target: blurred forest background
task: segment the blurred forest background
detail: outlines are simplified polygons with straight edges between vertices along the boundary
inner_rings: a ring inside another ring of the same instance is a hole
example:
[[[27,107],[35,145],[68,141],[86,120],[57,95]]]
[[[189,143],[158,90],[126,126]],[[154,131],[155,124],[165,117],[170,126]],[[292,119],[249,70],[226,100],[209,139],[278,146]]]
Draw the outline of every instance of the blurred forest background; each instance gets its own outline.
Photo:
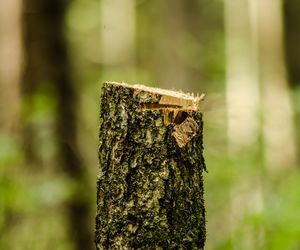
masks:
[[[96,204],[96,179],[99,167],[97,158],[98,136],[98,121],[101,83],[108,80],[128,82],[198,93],[206,93],[207,97],[200,107],[204,114],[205,126],[204,138],[206,163],[209,172],[205,176],[205,195],[207,211],[207,250],[216,249],[250,250],[255,249],[300,249],[300,168],[299,160],[300,132],[300,1],[294,0],[86,0],[0,0],[0,7],[0,249],[27,250],[53,249],[62,250],[78,250],[93,249],[94,220]]]

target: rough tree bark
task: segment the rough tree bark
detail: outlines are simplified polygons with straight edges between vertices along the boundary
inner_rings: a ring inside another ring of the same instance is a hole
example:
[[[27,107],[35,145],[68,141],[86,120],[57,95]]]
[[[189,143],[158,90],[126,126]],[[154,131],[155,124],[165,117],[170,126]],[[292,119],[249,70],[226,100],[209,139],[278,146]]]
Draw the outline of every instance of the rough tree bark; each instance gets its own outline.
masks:
[[[97,184],[97,207],[95,241],[97,249],[203,249],[206,235],[205,226],[205,212],[203,196],[203,183],[202,174],[205,169],[202,141],[202,115],[198,110],[198,102],[203,98],[181,93],[136,85],[130,85],[115,83],[105,83],[102,90],[100,121],[100,144],[99,151],[100,171]]]

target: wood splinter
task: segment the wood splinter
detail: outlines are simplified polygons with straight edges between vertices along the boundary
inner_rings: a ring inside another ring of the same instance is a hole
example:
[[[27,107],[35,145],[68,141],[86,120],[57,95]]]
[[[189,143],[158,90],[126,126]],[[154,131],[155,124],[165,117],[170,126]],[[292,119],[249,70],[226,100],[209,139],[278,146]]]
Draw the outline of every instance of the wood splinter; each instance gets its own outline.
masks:
[[[203,126],[202,115],[198,107],[204,95],[195,97],[189,94],[138,85],[108,82],[103,84],[101,100],[99,148],[99,154],[100,170],[97,183],[97,207],[95,241],[98,250],[103,249],[203,249],[206,235],[205,224],[205,210],[203,196],[203,179],[202,175],[205,165],[203,156],[202,135]]]

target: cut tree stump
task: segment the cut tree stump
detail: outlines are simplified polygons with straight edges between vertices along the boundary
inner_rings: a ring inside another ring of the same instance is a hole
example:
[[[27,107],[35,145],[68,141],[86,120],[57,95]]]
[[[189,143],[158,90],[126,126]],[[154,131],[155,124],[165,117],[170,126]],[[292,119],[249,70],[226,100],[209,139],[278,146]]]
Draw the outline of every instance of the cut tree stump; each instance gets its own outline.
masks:
[[[95,241],[97,249],[203,249],[206,237],[205,222],[205,211],[203,195],[203,179],[202,174],[205,169],[202,141],[202,115],[198,108],[198,103],[204,96],[196,97],[189,94],[136,85],[131,85],[120,83],[106,82],[103,86],[102,90],[100,120],[100,144],[99,151],[100,171],[97,183],[97,207]]]

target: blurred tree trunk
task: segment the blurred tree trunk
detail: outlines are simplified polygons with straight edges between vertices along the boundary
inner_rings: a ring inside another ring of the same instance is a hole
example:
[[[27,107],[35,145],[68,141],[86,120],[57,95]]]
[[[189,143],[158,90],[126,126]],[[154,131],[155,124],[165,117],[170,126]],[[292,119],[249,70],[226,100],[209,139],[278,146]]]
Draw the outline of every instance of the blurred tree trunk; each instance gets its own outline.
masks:
[[[255,17],[252,12],[251,1],[245,0],[225,0],[225,7],[226,49],[226,97],[227,101],[228,125],[227,129],[229,149],[234,152],[244,152],[257,143],[259,132],[259,115],[258,111],[259,99],[259,88],[258,67],[257,63],[258,55],[256,40],[257,33],[255,29]]]
[[[5,135],[9,135],[10,139],[16,135],[16,131],[19,126],[18,126],[20,103],[19,99],[20,85],[20,68],[21,59],[20,30],[20,18],[21,0],[1,0],[0,3],[0,105],[1,109],[0,118],[0,136]]]
[[[253,1],[243,0],[238,1],[229,0],[225,1],[227,57],[227,87],[228,119],[228,126],[229,144],[235,148],[239,148],[246,144],[254,145],[257,141],[260,130],[260,126],[258,116],[258,106],[261,101],[263,108],[262,112],[263,120],[262,128],[263,140],[263,149],[267,167],[274,169],[294,164],[296,156],[295,149],[293,110],[290,101],[283,50],[283,44],[282,13],[281,15],[282,4],[280,0]]]
[[[286,56],[289,76],[290,82],[293,86],[300,86],[300,48],[299,50],[300,38],[299,26],[300,20],[300,2],[296,0],[292,0],[290,1],[286,1],[283,6],[284,10],[284,24],[285,36],[284,36]]]
[[[287,80],[287,76],[283,44],[283,29],[282,8],[283,2],[280,0],[267,0],[263,1],[257,0],[258,30],[259,34],[258,39],[260,58],[260,77],[262,84],[263,121],[264,154],[267,166],[271,171],[282,169],[286,167],[295,165],[296,161],[296,154],[295,133],[293,111],[289,94],[289,88]]]
[[[261,132],[263,139],[262,152],[265,159],[265,167],[271,171],[282,170],[295,163],[294,125],[292,107],[290,102],[289,91],[286,76],[283,52],[282,35],[281,1],[277,0],[254,1],[250,0],[225,0],[226,53],[226,71],[227,77],[226,88],[228,115],[228,136],[230,149],[233,149],[235,153],[242,150],[248,156],[260,149],[259,140]],[[235,180],[235,185],[231,191],[231,220],[232,230],[241,223],[248,212],[261,212],[264,205],[263,197],[264,193],[263,184],[257,176],[253,179],[241,175],[241,180]],[[243,232],[238,236],[243,238],[243,247],[254,249],[261,248],[265,240],[263,227],[258,228],[243,227]],[[258,241],[247,242],[248,237],[255,237]],[[257,175],[260,167],[258,163],[255,170]],[[263,122],[260,121],[259,113],[263,117]],[[238,250],[241,246],[234,246]],[[261,105],[263,110],[258,110]]]
[[[285,45],[286,59],[288,68],[288,77],[290,81],[291,86],[293,86],[293,90],[298,90],[298,96],[300,89],[300,48],[299,50],[300,38],[299,26],[300,20],[300,2],[296,0],[292,0],[290,1],[286,1],[283,6],[284,8],[284,18],[285,40]],[[296,127],[300,128],[300,106],[298,100],[294,105],[296,112]],[[297,139],[297,143],[298,147],[297,150],[298,162],[300,159],[300,133],[299,129],[295,131],[298,133]]]
[[[135,63],[135,16],[135,0],[103,0],[100,2],[101,6],[101,12],[100,16],[103,29],[101,29],[101,57],[102,62],[106,67],[104,68],[110,69],[111,67],[115,68],[119,68],[120,74],[128,74],[128,71],[132,70]],[[112,19],[112,12],[114,16]],[[108,72],[103,73],[109,73],[109,69]]]
[[[74,82],[71,76],[71,67],[68,54],[66,38],[64,32],[64,19],[70,1],[56,0],[24,0],[22,16],[23,30],[24,64],[22,84],[22,90],[23,98],[27,107],[27,112],[31,112],[33,108],[33,101],[37,93],[42,89],[45,95],[52,95],[51,98],[55,98],[56,105],[55,114],[55,133],[59,167],[56,171],[61,169],[71,180],[74,186],[74,194],[71,200],[67,203],[66,207],[69,224],[69,229],[70,241],[75,245],[75,249],[92,249],[92,240],[89,222],[89,209],[85,194],[85,189],[87,185],[85,178],[85,172],[78,148],[76,130],[77,129],[76,108],[77,101]],[[24,137],[29,156],[35,158],[34,154],[39,146],[31,143],[34,139],[36,135],[35,130],[27,120],[24,133]],[[51,91],[48,94],[49,87]]]
[[[16,153],[18,149],[20,134],[20,128],[19,124],[20,114],[20,81],[21,59],[21,45],[20,40],[21,36],[20,21],[21,0],[1,0],[0,3],[0,181],[1,203],[0,216],[1,220],[0,227],[0,248],[4,248],[8,246],[6,237],[14,226],[19,223],[14,207],[5,197],[10,197],[11,193],[6,188],[6,183],[12,183],[12,178],[20,179],[13,174],[19,171],[18,166],[20,162]],[[11,153],[14,156],[12,160],[6,160]]]
[[[260,100],[257,38],[256,16],[254,8],[254,2],[250,0],[225,0],[225,7],[226,55],[226,82],[227,116],[227,131],[229,152],[234,155],[244,153],[249,157],[253,157],[253,153],[260,149],[258,142],[260,132],[259,111]],[[241,231],[239,236],[242,240],[244,248],[255,249],[260,247],[264,241],[264,237],[259,237],[263,231],[262,228],[241,227],[243,219],[249,211],[258,213],[262,211],[263,207],[263,194],[262,185],[260,179],[253,179],[247,175],[240,174],[239,178],[235,180],[234,186],[230,189],[230,211],[229,220],[230,230],[235,231],[239,226]],[[252,242],[248,240],[248,236],[258,238],[258,240]],[[231,249],[240,249],[241,246],[232,244]],[[256,165],[256,171],[259,171],[259,165]]]

